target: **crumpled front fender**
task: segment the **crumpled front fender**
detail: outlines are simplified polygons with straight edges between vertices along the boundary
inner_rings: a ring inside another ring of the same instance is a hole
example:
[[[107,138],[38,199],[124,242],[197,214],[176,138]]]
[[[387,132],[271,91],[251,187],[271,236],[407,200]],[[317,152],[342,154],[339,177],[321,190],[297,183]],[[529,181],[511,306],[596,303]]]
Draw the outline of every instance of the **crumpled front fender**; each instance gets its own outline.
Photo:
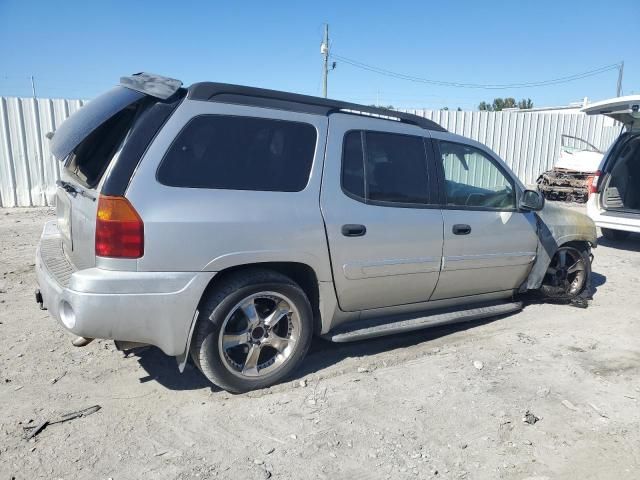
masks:
[[[597,247],[597,235],[595,223],[587,216],[574,210],[545,202],[544,208],[536,214],[538,226],[537,230],[538,238],[538,254],[533,267],[521,291],[529,289],[536,289],[540,287],[547,269],[558,248],[566,243],[576,241],[587,242],[593,247]]]

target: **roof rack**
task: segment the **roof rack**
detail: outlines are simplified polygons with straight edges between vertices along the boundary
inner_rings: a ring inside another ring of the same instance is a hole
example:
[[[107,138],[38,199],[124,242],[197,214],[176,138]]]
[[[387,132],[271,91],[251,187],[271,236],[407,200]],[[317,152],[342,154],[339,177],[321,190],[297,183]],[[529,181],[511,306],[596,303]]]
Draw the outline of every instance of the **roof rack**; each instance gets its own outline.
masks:
[[[369,116],[382,119],[396,121],[417,126],[428,130],[441,131],[447,131],[443,127],[428,119],[416,115],[385,109],[311,96],[266,89],[229,84],[210,82],[202,82],[191,85],[188,89],[187,98],[194,100],[219,102],[279,109],[323,115],[329,115],[333,113],[343,113]]]

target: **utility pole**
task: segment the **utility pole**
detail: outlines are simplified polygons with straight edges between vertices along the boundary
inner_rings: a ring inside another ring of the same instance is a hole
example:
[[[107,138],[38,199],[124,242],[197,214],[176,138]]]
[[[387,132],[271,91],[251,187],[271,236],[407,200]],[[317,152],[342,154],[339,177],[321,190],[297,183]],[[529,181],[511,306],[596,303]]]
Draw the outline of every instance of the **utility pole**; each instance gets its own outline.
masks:
[[[624,65],[624,61],[622,61],[619,66],[619,72],[617,85],[616,96],[618,97],[622,96],[622,84]]]
[[[30,77],[32,90],[33,96],[33,98],[37,98],[36,93],[34,77],[32,74]]]
[[[321,53],[323,56],[323,97],[327,99],[327,86],[328,74],[329,44],[329,25],[325,24],[323,44],[322,42],[321,47]]]

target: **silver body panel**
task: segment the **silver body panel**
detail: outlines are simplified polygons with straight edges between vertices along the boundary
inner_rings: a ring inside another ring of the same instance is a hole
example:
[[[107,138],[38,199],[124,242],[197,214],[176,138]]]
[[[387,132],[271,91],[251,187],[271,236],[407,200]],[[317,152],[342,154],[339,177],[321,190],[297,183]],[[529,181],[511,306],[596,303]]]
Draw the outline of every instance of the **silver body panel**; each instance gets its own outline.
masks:
[[[127,197],[143,220],[145,227],[145,255],[136,262],[139,271],[219,271],[232,266],[264,262],[300,262],[312,267],[319,281],[331,281],[328,252],[321,213],[319,207],[319,194],[328,118],[315,115],[217,103],[185,100],[163,128],[147,151],[127,191]],[[155,173],[164,154],[180,130],[195,116],[219,114],[291,120],[308,123],[317,129],[317,144],[309,182],[302,192],[272,192],[170,187],[160,184],[155,178]]]
[[[64,328],[76,335],[91,338],[103,338],[152,344],[158,346],[168,355],[177,356],[184,353],[193,316],[202,293],[215,274],[211,272],[145,272],[111,271],[95,268],[87,268],[73,272],[65,285],[60,282],[52,270],[56,263],[64,259],[43,256],[42,246],[46,241],[61,242],[62,238],[54,223],[46,224],[36,256],[36,273],[45,306]],[[73,307],[74,321],[65,318],[64,307],[65,302]]]
[[[442,252],[442,215],[439,209],[403,208],[365,204],[349,197],[341,190],[341,161],[344,134],[351,129],[378,130],[422,136],[429,136],[426,130],[390,121],[337,113],[330,118],[331,131],[327,143],[327,157],[323,177],[321,204],[333,266],[333,275],[340,307],[346,311],[354,311],[428,301],[437,283],[440,269]],[[361,224],[366,226],[366,235],[359,237],[345,237],[341,232],[341,227],[346,224]]]
[[[271,262],[299,263],[311,267],[318,281],[320,324],[319,333],[324,334],[345,323],[386,316],[391,318],[444,307],[462,306],[511,297],[530,273],[540,247],[533,213],[460,210],[444,208],[399,208],[364,204],[345,195],[340,185],[343,134],[350,129],[365,129],[462,141],[495,155],[477,142],[446,133],[434,132],[403,123],[350,114],[319,115],[275,109],[185,99],[147,148],[125,194],[144,222],[145,254],[135,261],[96,257],[94,249],[96,202],[87,197],[59,190],[59,229],[49,225],[43,234],[42,245],[53,240],[63,243],[65,259],[51,260],[38,249],[36,270],[45,303],[53,316],[75,335],[148,343],[184,360],[195,313],[206,288],[218,273],[229,268]],[[194,116],[219,114],[290,120],[312,124],[318,135],[309,181],[301,192],[273,192],[169,187],[157,182],[156,173],[161,160],[178,133]],[[343,224],[366,224],[367,234],[361,237],[343,237],[340,229]],[[62,285],[50,267],[58,262],[70,261],[66,283]],[[472,233],[464,237],[451,235],[451,226],[457,222],[472,225]],[[70,327],[61,308],[65,301],[73,307],[76,322]],[[525,189],[512,173],[518,192]]]

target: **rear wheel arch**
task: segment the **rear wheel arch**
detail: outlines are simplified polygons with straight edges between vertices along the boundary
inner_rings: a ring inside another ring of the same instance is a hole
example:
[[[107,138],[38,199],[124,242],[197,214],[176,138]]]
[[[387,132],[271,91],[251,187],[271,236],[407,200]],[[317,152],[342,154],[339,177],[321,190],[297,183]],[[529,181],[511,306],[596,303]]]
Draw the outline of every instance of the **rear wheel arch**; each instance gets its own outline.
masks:
[[[217,282],[211,282],[205,291],[199,304],[197,318],[193,324],[186,355],[190,355],[195,364],[211,382],[229,391],[238,393],[271,385],[285,379],[300,363],[308,350],[314,331],[314,321],[312,309],[308,296],[298,283],[289,276],[262,265],[250,265],[245,268],[234,268],[220,274]],[[283,325],[283,313],[278,314],[276,320],[269,319],[286,308],[288,319]]]
[[[267,270],[279,273],[289,278],[299,285],[306,295],[311,305],[314,318],[314,333],[319,333],[321,328],[320,303],[320,297],[317,274],[313,268],[306,264],[298,262],[261,262],[256,263],[236,265],[222,270],[213,277],[203,292],[199,304],[206,298],[208,294],[230,276],[239,274],[243,271]]]

